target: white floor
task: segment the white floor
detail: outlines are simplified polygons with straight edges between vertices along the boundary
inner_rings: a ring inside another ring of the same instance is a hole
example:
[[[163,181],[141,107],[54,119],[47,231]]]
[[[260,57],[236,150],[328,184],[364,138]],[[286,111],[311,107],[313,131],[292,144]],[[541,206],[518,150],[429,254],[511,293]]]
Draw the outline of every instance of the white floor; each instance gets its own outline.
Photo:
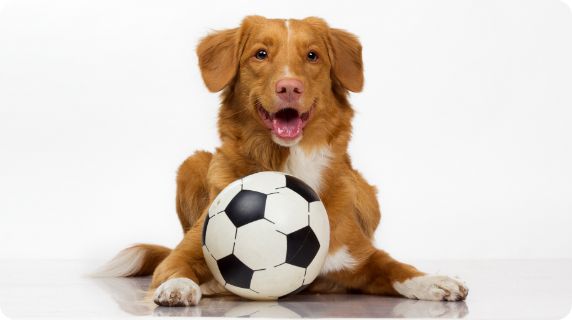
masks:
[[[300,295],[275,302],[251,302],[232,297],[203,299],[198,307],[188,308],[171,308],[157,307],[144,299],[148,278],[114,279],[93,279],[81,276],[94,268],[99,264],[82,261],[0,261],[0,311],[10,318],[122,318],[138,316],[268,317],[275,318],[323,317],[382,318],[401,318],[405,317],[424,318],[514,319],[560,319],[569,313],[572,303],[572,260],[540,261],[536,260],[484,261],[447,261],[419,262],[415,264],[423,270],[459,276],[468,282],[470,290],[468,299],[464,302],[431,302],[363,295]]]

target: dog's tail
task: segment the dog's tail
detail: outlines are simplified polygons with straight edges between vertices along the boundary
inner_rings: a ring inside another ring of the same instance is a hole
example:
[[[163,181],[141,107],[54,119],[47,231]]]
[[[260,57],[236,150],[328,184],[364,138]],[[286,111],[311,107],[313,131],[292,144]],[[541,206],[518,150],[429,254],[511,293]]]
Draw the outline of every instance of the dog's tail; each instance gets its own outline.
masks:
[[[126,277],[151,275],[160,262],[164,260],[171,251],[171,249],[159,245],[143,244],[136,244],[119,252],[114,258],[94,272],[89,274],[88,276],[95,277]]]

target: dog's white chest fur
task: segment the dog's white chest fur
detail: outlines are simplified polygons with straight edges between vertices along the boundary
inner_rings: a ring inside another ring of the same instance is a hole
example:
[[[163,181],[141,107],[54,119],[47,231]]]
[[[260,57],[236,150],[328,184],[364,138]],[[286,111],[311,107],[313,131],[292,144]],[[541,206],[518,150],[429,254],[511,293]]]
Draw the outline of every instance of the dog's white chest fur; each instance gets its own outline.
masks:
[[[292,146],[290,149],[290,154],[285,164],[283,171],[296,177],[301,179],[314,189],[319,194],[322,180],[322,174],[324,169],[329,165],[331,157],[331,151],[329,147],[325,147],[317,148],[309,152],[305,151],[299,146]]]
[[[348,250],[347,246],[343,246],[334,252],[329,254],[326,259],[321,271],[321,274],[325,274],[338,271],[345,270],[351,270],[357,265],[357,261],[352,257]]]

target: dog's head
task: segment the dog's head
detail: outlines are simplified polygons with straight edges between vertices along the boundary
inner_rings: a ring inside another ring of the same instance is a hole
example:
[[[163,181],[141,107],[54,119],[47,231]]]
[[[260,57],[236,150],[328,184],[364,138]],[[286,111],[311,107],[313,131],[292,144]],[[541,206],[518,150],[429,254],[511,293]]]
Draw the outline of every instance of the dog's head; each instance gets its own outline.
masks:
[[[360,92],[363,85],[363,69],[360,44],[355,36],[342,30],[330,28],[321,18],[308,18],[301,20],[268,19],[257,16],[246,17],[239,28],[215,32],[202,40],[197,49],[203,80],[210,91],[217,92],[226,89],[226,99],[234,109],[229,114],[240,116],[241,125],[249,130],[262,131],[276,143],[283,146],[291,146],[298,143],[303,137],[307,139],[336,131],[336,126],[350,127],[351,111],[346,100],[347,91]]]

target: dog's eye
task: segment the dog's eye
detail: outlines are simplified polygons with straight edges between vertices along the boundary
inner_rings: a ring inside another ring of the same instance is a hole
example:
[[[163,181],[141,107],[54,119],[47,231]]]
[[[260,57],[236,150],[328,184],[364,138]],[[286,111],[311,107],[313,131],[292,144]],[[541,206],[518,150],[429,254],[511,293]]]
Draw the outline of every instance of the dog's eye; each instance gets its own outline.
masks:
[[[255,55],[256,59],[261,60],[265,60],[267,58],[268,54],[266,50],[261,49],[261,50],[258,51]]]
[[[310,51],[309,53],[308,51],[307,57],[308,61],[312,62],[316,62],[318,59],[318,55],[314,51]]]

